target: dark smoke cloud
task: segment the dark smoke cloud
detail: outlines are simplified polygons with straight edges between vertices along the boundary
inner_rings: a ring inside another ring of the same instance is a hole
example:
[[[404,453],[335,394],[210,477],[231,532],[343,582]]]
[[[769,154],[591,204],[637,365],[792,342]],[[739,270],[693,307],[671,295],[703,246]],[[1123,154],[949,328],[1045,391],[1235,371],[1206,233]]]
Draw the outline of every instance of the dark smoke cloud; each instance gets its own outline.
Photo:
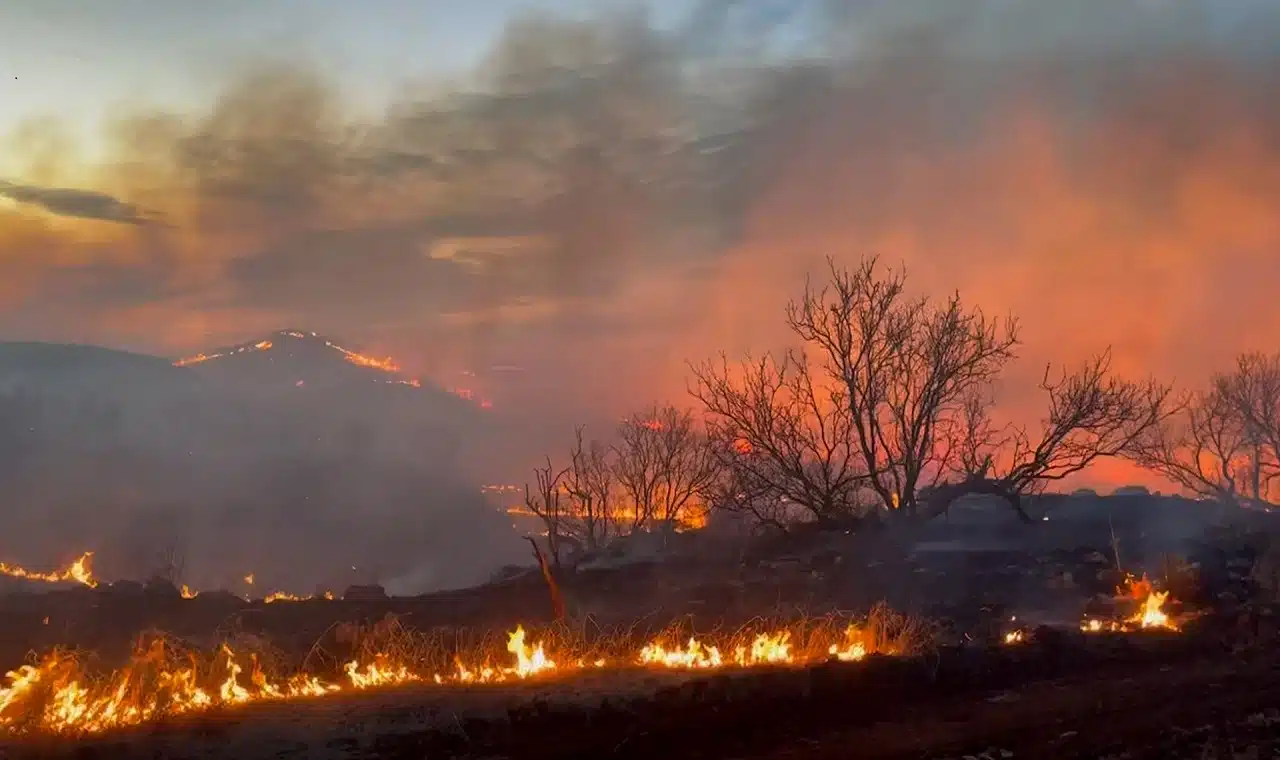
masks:
[[[300,63],[256,66],[196,114],[134,113],[111,124],[106,164],[89,168],[58,163],[65,151],[40,150],[23,187],[77,187],[127,208],[156,209],[168,225],[98,225],[93,234],[0,209],[0,327],[12,334],[106,342],[175,353],[232,343],[287,324],[353,337],[428,373],[516,364],[525,370],[492,389],[504,432],[483,449],[508,480],[584,420],[601,432],[630,407],[683,396],[685,359],[784,344],[781,308],[828,255],[844,261],[870,252],[908,265],[915,287],[940,294],[956,288],[994,312],[1012,311],[1024,317],[1027,374],[1114,344],[1119,367],[1194,382],[1240,349],[1270,348],[1279,327],[1265,284],[1280,279],[1280,100],[1280,13],[1271,3],[1198,0],[747,2],[706,1],[681,29],[657,30],[640,11],[578,21],[533,15],[517,18],[462,86],[406,91],[375,118],[357,115],[335,84]],[[1011,414],[1035,417],[1034,385],[1014,376],[1003,393]]]
[[[158,221],[153,215],[133,204],[124,202],[105,193],[86,190],[52,187],[43,187],[0,180],[0,196],[22,203],[38,206],[49,212],[62,216],[105,221],[134,225],[152,224]]]

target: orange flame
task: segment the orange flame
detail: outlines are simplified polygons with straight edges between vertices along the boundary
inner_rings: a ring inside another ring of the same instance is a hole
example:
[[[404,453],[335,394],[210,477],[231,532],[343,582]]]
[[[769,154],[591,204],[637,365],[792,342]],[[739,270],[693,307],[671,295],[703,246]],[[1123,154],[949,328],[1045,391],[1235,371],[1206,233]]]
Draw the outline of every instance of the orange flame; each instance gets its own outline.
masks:
[[[1125,586],[1117,589],[1117,597],[1126,598],[1138,604],[1138,608],[1135,613],[1121,621],[1105,621],[1097,619],[1087,619],[1081,623],[1081,630],[1089,633],[1106,632],[1125,632],[1135,630],[1158,629],[1178,631],[1177,625],[1163,609],[1169,598],[1169,591],[1160,592],[1155,590],[1154,586],[1144,574],[1140,579],[1129,576],[1126,580]]]
[[[77,582],[89,587],[97,587],[98,581],[92,576],[91,563],[93,552],[86,552],[64,569],[45,573],[30,571],[22,567],[0,562],[0,573],[8,576],[30,580],[54,583],[63,582]]]
[[[363,662],[352,660],[343,665],[341,678],[331,682],[306,673],[273,680],[264,673],[256,656],[239,654],[226,644],[220,646],[208,668],[202,668],[194,656],[178,657],[160,639],[138,649],[127,666],[102,680],[90,679],[75,659],[57,650],[36,662],[9,672],[0,688],[0,734],[27,731],[61,734],[92,733],[219,707],[265,701],[310,698],[342,692],[413,683],[432,683],[440,685],[493,684],[610,666],[606,659],[551,658],[541,642],[530,643],[522,625],[509,634],[506,650],[512,658],[508,665],[471,665],[456,657],[452,672],[427,674],[387,654],[377,654]],[[748,644],[734,646],[729,656],[722,655],[723,648],[691,638],[685,647],[669,649],[657,641],[642,648],[635,657],[619,660],[642,666],[679,669],[710,669],[726,667],[783,666],[804,664],[807,659],[793,653],[790,630],[754,634]],[[831,646],[830,657],[847,661],[860,660],[867,654],[858,629],[850,627],[843,641]]]

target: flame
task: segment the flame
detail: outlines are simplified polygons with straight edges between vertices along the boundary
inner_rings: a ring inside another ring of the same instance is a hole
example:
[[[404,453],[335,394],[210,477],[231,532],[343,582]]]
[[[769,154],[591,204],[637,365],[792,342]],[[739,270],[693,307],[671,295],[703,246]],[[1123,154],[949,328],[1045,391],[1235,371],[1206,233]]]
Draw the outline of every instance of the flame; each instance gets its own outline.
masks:
[[[59,734],[93,733],[192,712],[257,702],[319,697],[340,692],[417,683],[460,685],[494,684],[609,667],[608,659],[579,657],[551,658],[541,641],[531,642],[522,625],[509,634],[506,649],[512,660],[501,666],[482,659],[474,665],[457,656],[452,671],[428,674],[383,652],[362,661],[347,661],[335,681],[307,674],[272,679],[263,671],[256,655],[238,653],[228,644],[221,645],[206,668],[193,656],[180,657],[160,639],[138,648],[127,666],[104,679],[91,679],[73,657],[59,650],[10,672],[0,686],[0,734],[31,731]],[[712,669],[725,667],[788,666],[807,662],[792,651],[791,631],[781,630],[754,634],[749,644],[734,646],[727,657],[722,647],[690,638],[686,646],[669,649],[658,641],[642,647],[637,655],[616,661],[647,667],[678,669]],[[866,652],[860,642],[853,646],[832,647],[832,655],[847,661],[862,659]]]
[[[684,506],[675,517],[675,528],[679,532],[698,530],[706,527],[709,523],[710,515],[704,505],[697,503]],[[618,504],[612,508],[611,517],[620,524],[629,524],[636,520],[641,514],[633,505]],[[562,516],[566,519],[583,519],[587,516],[581,504],[572,500],[561,504]],[[516,504],[505,508],[507,516],[530,519],[542,519],[524,504]]]
[[[201,363],[227,355],[222,353],[208,354],[200,353],[193,356],[182,358],[172,362],[175,367],[182,367]]]
[[[1093,618],[1084,620],[1079,628],[1085,633],[1109,632],[1125,632],[1135,630],[1158,629],[1178,631],[1177,625],[1163,609],[1169,598],[1169,591],[1156,591],[1151,581],[1144,575],[1139,579],[1129,575],[1124,586],[1117,590],[1117,596],[1137,603],[1138,608],[1135,613],[1121,621],[1105,621]]]
[[[64,582],[76,582],[92,588],[98,586],[98,581],[92,576],[91,563],[93,552],[84,552],[79,558],[63,569],[45,573],[31,571],[19,566],[0,562],[0,573],[12,577],[53,583]]]
[[[199,595],[199,591],[193,591],[187,584],[183,584],[181,588],[181,595],[183,599],[192,599]]]
[[[326,346],[342,354],[346,361],[357,366],[375,369],[388,373],[398,373],[402,368],[392,357],[379,358],[368,356],[341,346],[328,340],[324,340]],[[206,354],[202,352],[190,357],[181,358],[173,362],[174,366],[183,367],[202,363],[212,360],[242,353],[267,351],[275,347],[272,340],[263,340],[256,343],[221,352]],[[296,331],[282,331],[280,335],[300,339],[314,338],[318,337],[314,332],[309,335]],[[418,380],[402,380],[398,382],[420,388]]]
[[[726,662],[718,647],[705,645],[695,638],[690,638],[685,646],[669,649],[658,641],[643,647],[637,661],[643,665],[657,665],[670,668],[703,669],[723,667]],[[789,630],[775,633],[757,635],[749,646],[737,646],[729,663],[741,667],[748,667],[771,664],[793,664],[794,660],[791,651]]]
[[[375,369],[389,373],[398,373],[401,369],[400,365],[391,357],[379,358],[368,356],[348,349],[326,340],[325,345],[343,354],[345,360],[357,366]]]
[[[243,581],[248,585],[253,585],[255,581],[255,576],[252,572],[243,577]]]
[[[829,657],[845,662],[860,661],[866,657],[868,650],[865,633],[861,628],[855,625],[849,625],[845,632],[843,645],[832,644],[828,650]]]
[[[568,656],[552,657],[542,641],[532,641],[521,624],[507,636],[506,652],[511,658],[506,664],[494,664],[487,658],[455,656],[451,670],[432,672],[385,652],[345,663],[331,680],[305,673],[273,678],[264,672],[255,654],[236,652],[228,643],[220,646],[205,666],[193,655],[179,656],[160,639],[138,647],[127,666],[103,679],[90,678],[77,660],[59,649],[32,663],[8,672],[0,686],[0,734],[27,732],[58,734],[92,733],[215,708],[259,702],[322,697],[336,693],[409,684],[434,684],[442,687],[502,683],[577,673],[610,665],[687,670],[806,665],[815,661],[812,653],[825,652],[827,659],[856,663],[875,650],[891,656],[900,652],[877,645],[871,631],[851,624],[832,641],[811,640],[801,654],[794,651],[791,631],[785,628],[750,634],[729,645],[690,637],[683,646],[669,647],[659,639],[615,660]],[[1145,579],[1129,581],[1125,594],[1141,602],[1139,613],[1120,623],[1110,623],[1117,630],[1173,626],[1161,610],[1168,593],[1155,592]],[[1024,632],[1015,629],[1003,636],[1007,645],[1024,641]],[[1082,625],[1087,630],[1101,630],[1108,625],[1095,619]],[[298,598],[277,591],[267,601]],[[183,597],[190,598],[196,594],[183,586]]]
[[[271,350],[275,344],[269,340],[263,340],[251,345],[246,345],[227,351],[210,354],[200,353],[193,356],[182,358],[173,362],[173,366],[182,367],[203,363],[215,359],[247,352],[261,352]]]
[[[284,601],[291,602],[297,602],[313,600],[319,598],[326,600],[334,600],[334,595],[332,591],[325,591],[318,598],[315,594],[302,596],[296,595],[281,591],[276,591],[267,595],[264,599],[264,603],[271,603]]]

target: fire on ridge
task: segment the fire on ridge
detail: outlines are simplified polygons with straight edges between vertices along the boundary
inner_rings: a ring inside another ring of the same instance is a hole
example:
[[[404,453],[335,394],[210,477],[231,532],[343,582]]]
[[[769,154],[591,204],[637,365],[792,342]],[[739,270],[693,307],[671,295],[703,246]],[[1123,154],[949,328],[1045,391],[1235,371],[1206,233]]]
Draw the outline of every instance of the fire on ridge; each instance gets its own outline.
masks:
[[[278,339],[289,339],[307,341],[322,345],[340,355],[344,361],[354,366],[374,370],[392,376],[381,379],[384,383],[422,388],[422,381],[418,378],[398,376],[402,373],[402,365],[392,357],[377,357],[352,350],[314,332],[305,332],[294,330],[281,330],[273,335]],[[276,340],[266,339],[211,353],[200,353],[175,360],[172,364],[177,367],[189,367],[237,355],[268,352],[281,347]],[[492,408],[491,400],[477,398],[473,390],[466,388],[448,388],[447,391],[484,409]],[[302,388],[306,385],[305,380],[298,380],[295,385]]]
[[[305,333],[294,330],[284,330],[277,332],[276,336],[298,340],[322,342],[326,347],[335,351],[342,355],[345,361],[356,366],[374,369],[390,374],[400,373],[402,367],[391,357],[380,358],[360,353],[344,347],[313,332]],[[209,354],[201,353],[176,360],[173,364],[180,367],[196,365],[213,360],[246,353],[266,352],[272,350],[276,345],[273,340],[268,339],[246,344]]]

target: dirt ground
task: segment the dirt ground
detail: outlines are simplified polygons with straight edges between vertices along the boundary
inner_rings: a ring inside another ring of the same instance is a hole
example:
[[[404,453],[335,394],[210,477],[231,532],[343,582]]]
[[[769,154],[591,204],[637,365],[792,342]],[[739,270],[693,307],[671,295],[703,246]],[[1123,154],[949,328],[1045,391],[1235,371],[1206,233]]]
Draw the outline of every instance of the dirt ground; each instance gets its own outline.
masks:
[[[1222,759],[1280,757],[1280,657],[1255,658],[1226,655],[1179,666],[1148,666],[1127,671],[1097,673],[1033,683],[1020,688],[917,705],[904,705],[896,717],[867,726],[818,730],[784,740],[778,746],[752,751],[727,750],[718,756],[743,760],[832,760],[847,758],[902,760],[954,758],[1120,758],[1162,760],[1175,758]]]
[[[166,758],[217,759],[528,758],[565,760],[610,758],[736,758],[742,760],[867,758],[877,760],[964,758],[1263,758],[1276,756],[1280,731],[1280,651],[1255,641],[1246,649],[1237,638],[1209,625],[1185,635],[1092,636],[1049,634],[1024,646],[942,652],[934,659],[879,658],[860,663],[834,663],[807,669],[655,678],[643,673],[614,675],[631,680],[534,684],[517,689],[449,691],[411,690],[356,695],[348,699],[270,705],[80,742],[0,747],[0,758]]]

